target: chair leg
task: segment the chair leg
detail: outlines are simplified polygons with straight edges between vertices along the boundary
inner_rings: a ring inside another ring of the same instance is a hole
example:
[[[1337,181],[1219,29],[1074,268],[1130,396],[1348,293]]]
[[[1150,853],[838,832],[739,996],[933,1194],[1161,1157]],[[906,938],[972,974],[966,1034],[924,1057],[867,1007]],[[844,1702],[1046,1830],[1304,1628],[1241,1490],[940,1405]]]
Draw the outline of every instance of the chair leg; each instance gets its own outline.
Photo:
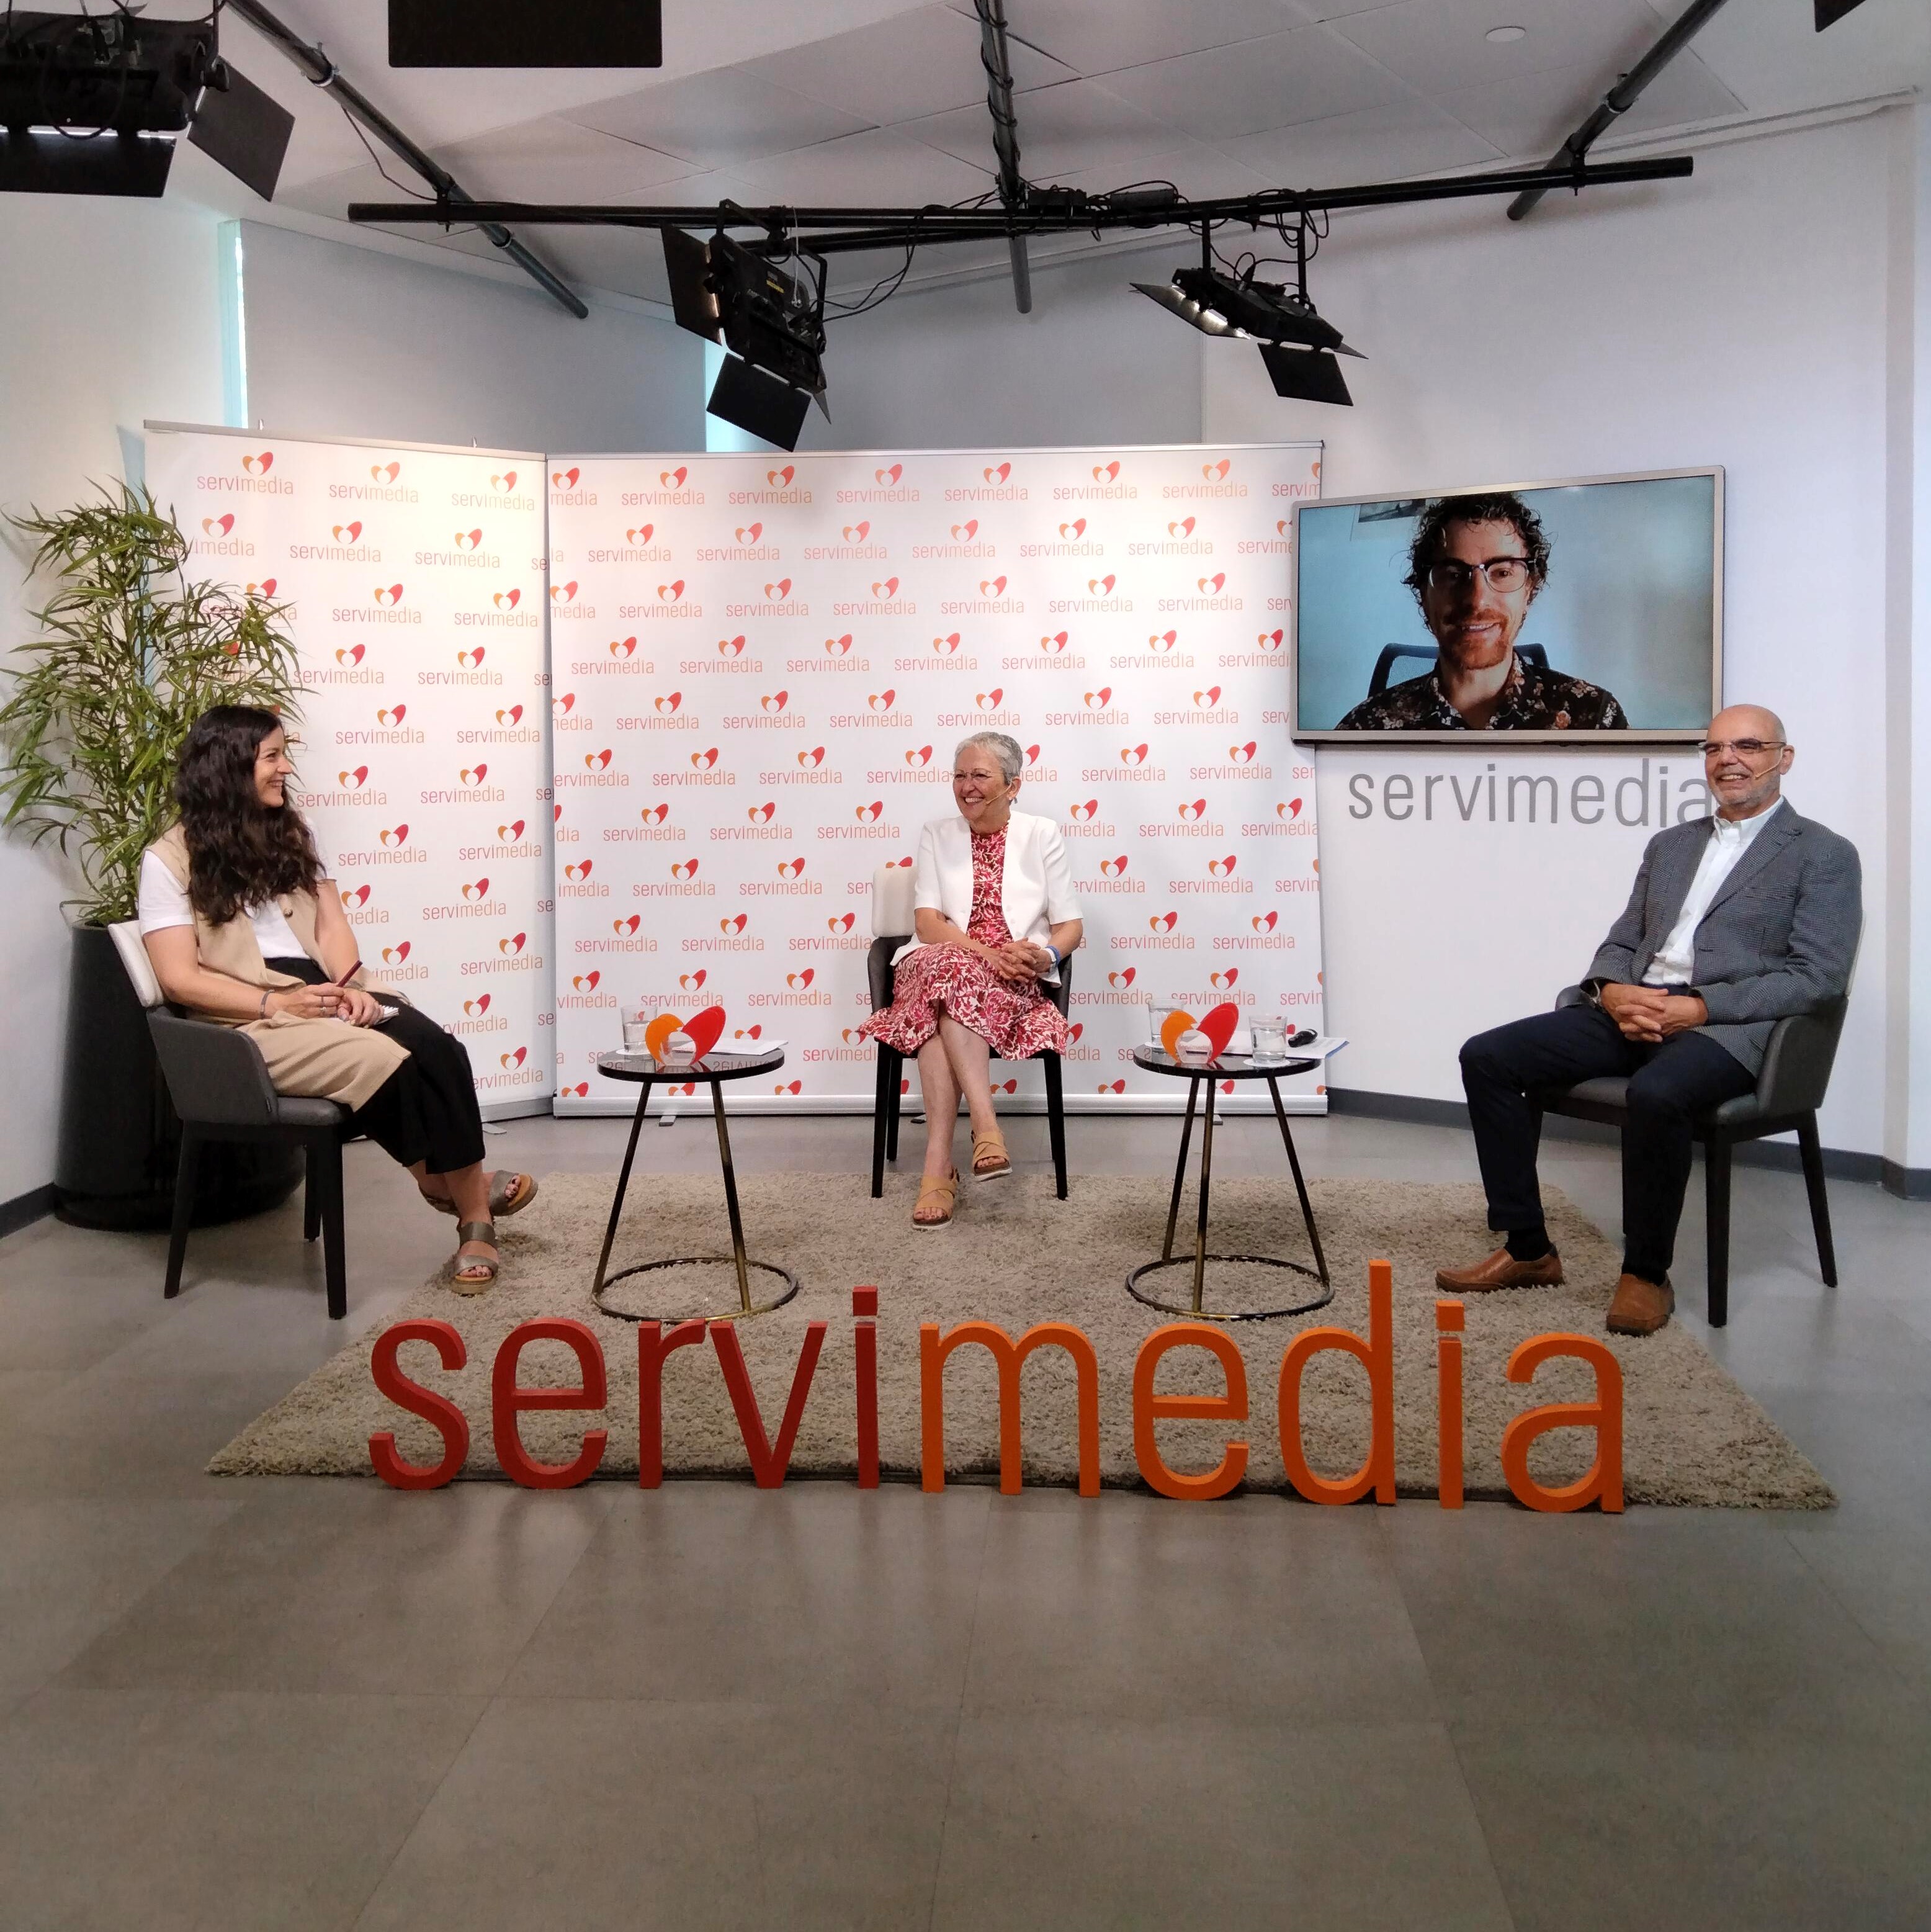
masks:
[[[1815,1111],[1807,1114],[1797,1128],[1822,1278],[1825,1285],[1836,1288],[1838,1280],[1819,1136]]]
[[[888,1093],[892,1077],[889,1049],[881,1044],[877,1048],[872,1143],[871,1196],[875,1199],[881,1197],[886,1153],[886,1142],[889,1107]]]
[[[895,1049],[887,1048],[887,1076],[886,1158],[888,1162],[897,1162],[901,1108],[904,1057]]]
[[[184,1125],[180,1148],[163,1298],[171,1299],[178,1297],[187,1238],[194,1204],[201,1140],[191,1126]]]
[[[343,1319],[346,1313],[345,1238],[340,1139],[331,1132],[318,1144],[318,1166],[322,1181],[322,1219],[328,1313],[331,1320]]]
[[[1042,1054],[1046,1090],[1050,1139],[1055,1173],[1057,1198],[1063,1201],[1067,1198],[1068,1191],[1060,1058],[1057,1053],[1049,1052]]]
[[[319,1176],[319,1165],[321,1156],[319,1143],[311,1138],[307,1144],[305,1153],[306,1172],[304,1194],[304,1240],[313,1243],[321,1234],[322,1189]]]
[[[1705,1144],[1707,1270],[1707,1318],[1711,1327],[1721,1328],[1727,1324],[1732,1165],[1732,1143],[1726,1136],[1713,1132]]]

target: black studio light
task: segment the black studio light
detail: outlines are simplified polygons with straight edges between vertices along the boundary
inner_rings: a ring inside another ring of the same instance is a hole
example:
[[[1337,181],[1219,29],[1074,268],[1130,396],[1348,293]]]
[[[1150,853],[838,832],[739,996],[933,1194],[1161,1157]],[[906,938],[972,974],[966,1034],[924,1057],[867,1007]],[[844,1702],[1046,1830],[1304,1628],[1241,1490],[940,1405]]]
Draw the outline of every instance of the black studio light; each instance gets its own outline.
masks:
[[[1177,270],[1169,284],[1134,284],[1133,286],[1191,326],[1209,336],[1256,342],[1277,394],[1285,398],[1351,406],[1351,399],[1337,356],[1365,359],[1345,341],[1341,332],[1320,316],[1306,293],[1306,236],[1303,230],[1297,248],[1302,284],[1298,290],[1257,278],[1255,264],[1240,273],[1230,273],[1215,264],[1204,236],[1202,263]]]
[[[0,16],[0,191],[157,196],[163,193],[178,139],[184,135],[264,197],[271,199],[293,118],[220,58],[213,21],[154,20],[127,10],[90,15],[10,8]]]
[[[787,451],[795,448],[808,406],[814,400],[829,418],[822,356],[825,344],[823,278],[811,286],[781,270],[767,256],[720,232],[706,243],[682,230],[665,229],[663,240],[674,317],[679,326],[730,351],[707,402],[707,412]]]

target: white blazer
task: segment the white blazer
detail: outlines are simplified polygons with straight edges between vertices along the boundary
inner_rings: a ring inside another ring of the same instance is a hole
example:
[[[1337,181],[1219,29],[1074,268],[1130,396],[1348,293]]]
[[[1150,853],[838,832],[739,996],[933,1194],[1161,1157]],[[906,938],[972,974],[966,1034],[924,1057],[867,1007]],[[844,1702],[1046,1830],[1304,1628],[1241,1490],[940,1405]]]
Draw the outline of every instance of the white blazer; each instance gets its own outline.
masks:
[[[1002,908],[1008,928],[1015,938],[1048,946],[1051,926],[1082,917],[1073,886],[1069,857],[1058,826],[1048,818],[1014,810],[1009,815],[1001,889]],[[927,823],[921,834],[915,877],[914,908],[938,910],[962,930],[968,926],[973,896],[970,829],[962,814]],[[895,955],[894,966],[922,944],[915,940]],[[1042,976],[1048,983],[1058,984],[1057,968]]]

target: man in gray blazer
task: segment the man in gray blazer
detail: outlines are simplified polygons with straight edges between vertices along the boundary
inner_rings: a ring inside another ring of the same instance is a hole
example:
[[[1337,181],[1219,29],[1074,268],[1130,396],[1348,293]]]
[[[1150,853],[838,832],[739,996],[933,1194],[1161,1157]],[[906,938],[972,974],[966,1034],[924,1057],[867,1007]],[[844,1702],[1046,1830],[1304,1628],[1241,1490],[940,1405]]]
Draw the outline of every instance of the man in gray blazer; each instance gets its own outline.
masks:
[[[1735,706],[1717,714],[1702,751],[1717,814],[1659,832],[1647,846],[1630,901],[1593,960],[1583,987],[1588,1004],[1531,1016],[1475,1036],[1464,1044],[1459,1059],[1492,1228],[1504,1232],[1505,1245],[1474,1265],[1439,1270],[1438,1286],[1455,1294],[1561,1282],[1562,1264],[1544,1227],[1536,1170],[1542,1092],[1601,1076],[1628,1076],[1629,1120],[1623,1133],[1624,1262],[1606,1322],[1610,1331],[1645,1336],[1666,1325],[1675,1304],[1668,1273],[1692,1161],[1693,1118],[1718,1103],[1753,1090],[1774,1022],[1815,1009],[1846,991],[1861,926],[1861,862],[1852,844],[1782,802],[1780,783],[1795,758],[1777,715],[1759,706]]]

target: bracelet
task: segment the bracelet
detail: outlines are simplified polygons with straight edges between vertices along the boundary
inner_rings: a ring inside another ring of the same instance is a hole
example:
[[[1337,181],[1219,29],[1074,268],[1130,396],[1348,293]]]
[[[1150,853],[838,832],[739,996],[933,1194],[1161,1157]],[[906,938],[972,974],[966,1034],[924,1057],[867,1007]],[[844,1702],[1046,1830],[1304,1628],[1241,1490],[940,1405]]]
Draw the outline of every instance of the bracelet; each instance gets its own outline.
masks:
[[[258,1011],[258,1019],[265,1019],[267,1004],[274,988],[264,989]]]
[[[1050,955],[1052,963],[1052,969],[1055,970],[1062,962],[1063,956],[1054,946],[1048,942],[1043,949]]]

